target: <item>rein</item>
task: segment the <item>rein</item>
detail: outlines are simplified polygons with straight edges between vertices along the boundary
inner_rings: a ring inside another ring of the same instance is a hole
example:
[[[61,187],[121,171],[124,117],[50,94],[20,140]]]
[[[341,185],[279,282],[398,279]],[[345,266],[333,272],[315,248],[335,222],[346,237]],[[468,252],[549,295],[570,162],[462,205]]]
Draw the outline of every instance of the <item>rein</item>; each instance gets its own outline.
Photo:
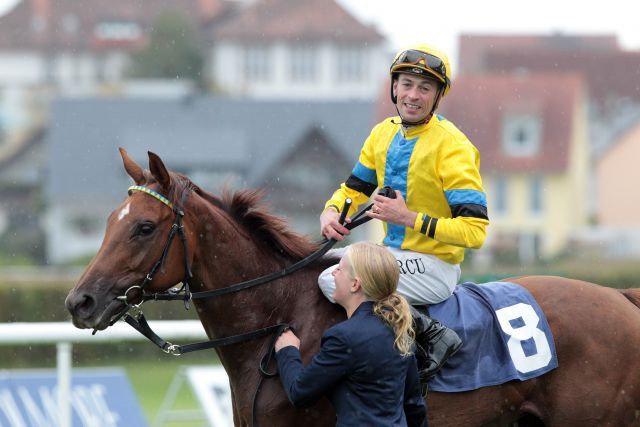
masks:
[[[123,302],[127,305],[109,321],[109,327],[122,319],[166,353],[177,356],[194,351],[217,348],[249,341],[268,336],[272,336],[267,352],[261,359],[259,366],[260,378],[252,403],[252,415],[255,426],[255,404],[263,379],[277,376],[277,370],[269,373],[267,369],[275,354],[274,344],[277,338],[283,331],[292,327],[286,323],[280,323],[242,334],[216,339],[183,345],[172,344],[159,336],[152,330],[140,308],[143,303],[150,300],[184,300],[185,309],[189,309],[189,301],[193,299],[205,299],[236,292],[267,283],[289,275],[313,263],[335,245],[336,240],[323,240],[321,248],[308,256],[280,271],[219,289],[192,293],[189,288],[189,281],[192,277],[188,259],[188,247],[183,224],[184,210],[176,208],[166,197],[146,187],[136,185],[129,187],[128,192],[139,191],[152,196],[170,208],[176,216],[160,256],[140,285],[132,285],[122,295],[115,298],[111,305]],[[159,268],[163,267],[171,244],[176,234],[180,236],[183,248],[183,258],[185,275],[181,287],[158,293],[146,293],[146,288]],[[347,199],[342,210],[339,222],[350,230],[370,220],[364,213],[371,208],[372,203],[354,216],[352,222],[345,225],[344,222],[352,201]],[[181,207],[185,206],[188,190],[182,194]],[[134,310],[134,316],[128,313]]]
[[[157,192],[146,187],[136,185],[129,187],[128,192],[140,191],[157,199],[174,211],[176,217],[159,258],[145,277],[142,284],[129,287],[122,295],[115,298],[112,305],[123,302],[127,305],[110,320],[109,327],[122,319],[166,353],[178,356],[189,352],[226,346],[260,338],[278,332],[278,335],[291,325],[281,323],[250,332],[229,337],[182,345],[173,344],[161,338],[152,330],[140,308],[143,303],[150,300],[158,301],[183,300],[185,305],[185,309],[189,309],[189,301],[196,299],[205,299],[236,292],[267,283],[289,275],[309,265],[321,257],[335,245],[336,241],[324,239],[322,247],[310,255],[280,271],[239,283],[220,289],[191,293],[189,283],[192,275],[188,260],[188,247],[183,224],[184,210],[176,208],[168,199]],[[181,288],[172,288],[165,292],[149,293],[144,290],[153,279],[153,275],[163,266],[172,242],[177,233],[180,237],[183,247],[185,276]],[[347,199],[341,213],[339,222],[350,230],[371,220],[363,214],[373,206],[371,204],[355,215],[351,223],[345,225],[344,221],[352,202],[351,199]],[[188,192],[182,194],[181,207],[185,205]],[[261,374],[267,374],[265,369],[261,368]],[[132,317],[130,311],[134,312]]]

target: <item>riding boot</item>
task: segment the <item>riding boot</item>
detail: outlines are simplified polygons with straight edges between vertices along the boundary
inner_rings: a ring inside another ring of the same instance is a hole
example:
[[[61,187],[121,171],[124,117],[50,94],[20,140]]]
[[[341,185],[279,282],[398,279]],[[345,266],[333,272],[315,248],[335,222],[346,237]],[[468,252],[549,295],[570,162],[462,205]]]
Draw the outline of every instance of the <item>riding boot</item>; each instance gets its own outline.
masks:
[[[425,392],[426,390],[426,384],[442,367],[446,363],[447,359],[458,351],[462,345],[462,341],[455,331],[446,327],[437,321],[420,312],[416,307],[411,307],[416,344],[416,356],[421,383]]]

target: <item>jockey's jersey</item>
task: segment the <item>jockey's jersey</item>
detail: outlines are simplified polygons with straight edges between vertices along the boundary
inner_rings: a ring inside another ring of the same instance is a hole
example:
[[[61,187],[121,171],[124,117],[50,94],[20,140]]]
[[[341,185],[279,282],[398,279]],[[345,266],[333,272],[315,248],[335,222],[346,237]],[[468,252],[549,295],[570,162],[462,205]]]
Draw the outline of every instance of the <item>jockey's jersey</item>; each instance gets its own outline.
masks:
[[[455,125],[441,116],[434,115],[428,123],[406,129],[401,126],[399,117],[389,118],[375,126],[363,146],[358,160],[349,177],[325,204],[325,208],[332,206],[341,208],[346,198],[351,198],[353,202],[349,215],[353,214],[371,195],[378,187],[389,186],[401,192],[409,210],[419,213],[412,228],[394,224],[384,224],[385,232],[383,245],[435,255],[446,262],[454,264],[462,263],[465,248],[478,248],[484,243],[488,222],[486,197],[479,171],[480,157],[478,150]]]

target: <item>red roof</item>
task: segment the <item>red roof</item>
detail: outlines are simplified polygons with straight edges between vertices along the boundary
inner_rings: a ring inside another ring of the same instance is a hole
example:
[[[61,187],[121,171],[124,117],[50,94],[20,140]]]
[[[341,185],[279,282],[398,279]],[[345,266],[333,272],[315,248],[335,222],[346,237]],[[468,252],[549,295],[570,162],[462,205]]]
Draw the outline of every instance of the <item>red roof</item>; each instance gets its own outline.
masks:
[[[22,0],[17,6],[0,18],[0,48],[16,50],[21,49],[84,49],[106,47],[137,48],[147,36],[152,23],[160,13],[169,10],[175,11],[194,24],[194,31],[198,31],[200,26],[210,22],[225,13],[229,4],[223,0],[116,0],[100,1],[78,0]],[[111,34],[103,40],[96,40],[96,36],[106,32]],[[140,37],[135,36],[138,32],[142,33]]]
[[[481,73],[504,74],[526,70],[533,73],[570,72],[580,74],[588,86],[590,100],[595,102],[603,111],[620,98],[628,98],[635,101],[640,101],[640,51],[622,51],[618,45],[616,37],[612,35],[592,36],[571,36],[561,35],[539,36],[504,36],[462,35],[460,39],[460,75]]]
[[[640,101],[640,51],[626,52],[590,52],[582,51],[569,54],[561,52],[521,52],[491,53],[486,58],[491,64],[488,71],[501,73],[525,69],[535,72],[572,72],[580,74],[585,80],[589,90],[590,99],[594,101],[605,111],[611,102],[621,98],[628,98],[637,102]]]
[[[364,25],[333,0],[258,0],[233,19],[223,23],[213,31],[216,40],[224,39],[262,41],[280,40],[295,41],[320,40],[334,40],[358,42],[378,42],[383,40],[383,36],[372,27]]]
[[[491,54],[502,53],[509,53],[556,52],[568,53],[587,52],[619,52],[620,48],[615,35],[567,35],[563,34],[541,35],[532,35],[462,34],[459,39],[459,74],[472,74],[489,71],[489,62],[487,56]]]
[[[583,82],[579,75],[571,74],[532,74],[520,76],[481,75],[471,76],[461,76],[456,79],[449,94],[441,103],[438,112],[457,125],[481,152],[481,168],[486,171],[548,171],[559,172],[567,169],[575,124],[573,120],[575,110],[584,97]],[[537,154],[529,157],[512,157],[504,151],[502,144],[503,119],[509,114],[531,114],[542,118],[542,142]]]

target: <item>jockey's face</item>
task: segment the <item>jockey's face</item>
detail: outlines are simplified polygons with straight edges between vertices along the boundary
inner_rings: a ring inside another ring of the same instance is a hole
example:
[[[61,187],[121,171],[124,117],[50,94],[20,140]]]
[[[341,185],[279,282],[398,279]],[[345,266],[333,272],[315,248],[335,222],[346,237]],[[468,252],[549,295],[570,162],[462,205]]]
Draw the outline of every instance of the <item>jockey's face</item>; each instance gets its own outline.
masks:
[[[414,123],[423,121],[430,114],[433,107],[438,90],[438,84],[434,80],[407,73],[400,73],[393,84],[393,91],[397,98],[397,107],[402,119]]]

